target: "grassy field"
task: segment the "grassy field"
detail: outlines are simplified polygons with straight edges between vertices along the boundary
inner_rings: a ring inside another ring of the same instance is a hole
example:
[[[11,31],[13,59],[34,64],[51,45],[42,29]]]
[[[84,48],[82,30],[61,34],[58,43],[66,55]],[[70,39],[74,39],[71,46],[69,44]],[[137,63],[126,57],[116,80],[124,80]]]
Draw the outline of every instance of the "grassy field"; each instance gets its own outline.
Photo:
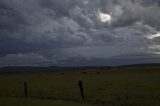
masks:
[[[122,68],[118,69],[111,69],[113,70],[101,69],[90,69],[79,71],[69,71],[59,72],[34,73],[18,74],[0,74],[0,97],[24,97],[24,86],[23,84],[26,80],[28,84],[28,93],[29,97],[34,98],[43,98],[57,100],[73,101],[77,101],[77,103],[81,100],[80,93],[78,85],[78,80],[82,80],[83,82],[85,94],[87,101],[93,102],[98,104],[102,104],[107,106],[111,105],[120,106],[160,106],[160,68]],[[17,99],[0,99],[0,106],[7,101],[7,103],[11,102],[16,103]],[[33,105],[39,103],[43,102],[43,101],[38,100],[33,101]],[[31,100],[22,99],[22,104],[27,102]],[[45,106],[50,106],[49,104],[54,102],[50,102],[44,101],[47,105]],[[76,106],[82,106],[80,105],[73,105]],[[1,106],[7,106],[6,104]],[[54,106],[59,106],[58,104]],[[66,104],[65,106],[67,106],[67,102]],[[31,102],[32,104],[32,99]]]
[[[58,100],[56,101],[46,100],[32,99],[17,98],[0,98],[0,106],[94,106],[92,105],[88,105],[82,104],[75,102],[71,102]]]

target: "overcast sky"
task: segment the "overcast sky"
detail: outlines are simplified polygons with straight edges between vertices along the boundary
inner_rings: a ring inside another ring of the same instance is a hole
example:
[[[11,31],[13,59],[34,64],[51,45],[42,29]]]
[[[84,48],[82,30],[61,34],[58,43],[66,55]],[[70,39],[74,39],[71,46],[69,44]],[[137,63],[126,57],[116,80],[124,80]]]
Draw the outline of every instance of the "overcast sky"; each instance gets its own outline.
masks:
[[[148,63],[160,63],[160,0],[0,0],[0,67],[5,66],[45,66],[56,65],[60,66],[101,65],[121,65],[125,64]]]

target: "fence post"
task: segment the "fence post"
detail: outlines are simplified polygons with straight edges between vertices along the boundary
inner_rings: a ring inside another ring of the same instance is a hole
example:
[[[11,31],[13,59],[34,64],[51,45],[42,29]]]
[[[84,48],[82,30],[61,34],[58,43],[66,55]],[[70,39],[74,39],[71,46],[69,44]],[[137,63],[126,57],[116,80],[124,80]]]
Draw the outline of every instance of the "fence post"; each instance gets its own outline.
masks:
[[[27,86],[27,82],[25,80],[24,85],[24,95],[26,99],[28,96],[28,91]]]
[[[84,102],[85,102],[85,98],[84,93],[83,84],[81,80],[78,82],[79,86],[81,95],[81,97],[83,101]]]

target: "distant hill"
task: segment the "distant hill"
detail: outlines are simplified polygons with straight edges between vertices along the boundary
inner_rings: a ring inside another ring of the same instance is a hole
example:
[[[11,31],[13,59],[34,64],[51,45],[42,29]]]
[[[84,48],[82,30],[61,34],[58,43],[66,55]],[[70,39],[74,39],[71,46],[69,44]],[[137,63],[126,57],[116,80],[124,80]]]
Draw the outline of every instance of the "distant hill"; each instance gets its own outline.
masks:
[[[25,66],[12,66],[10,67],[1,67],[0,69],[0,73],[15,73],[28,72],[33,72],[42,71],[46,71],[51,69],[55,69],[59,67],[52,67],[54,66],[50,67],[39,67]]]
[[[24,66],[19,66],[21,67],[15,66],[11,66],[13,67],[4,67],[0,68],[0,74],[11,73],[28,73],[33,72],[31,73],[36,72],[46,72],[61,71],[76,71],[88,69],[110,69],[113,67],[105,66],[88,66],[74,67],[60,67],[56,66],[44,67],[38,67]]]
[[[147,63],[143,64],[134,64],[128,65],[118,66],[121,67],[156,67],[160,66],[160,63]]]
[[[24,73],[33,72],[31,73],[36,72],[44,72],[59,71],[75,71],[89,69],[109,69],[118,68],[133,67],[141,68],[150,67],[160,67],[160,63],[148,63],[146,64],[134,64],[128,65],[118,66],[112,67],[114,66],[88,66],[72,67],[60,67],[56,66],[44,67],[40,67],[24,66],[18,66],[2,67],[0,69],[0,74],[11,73]]]

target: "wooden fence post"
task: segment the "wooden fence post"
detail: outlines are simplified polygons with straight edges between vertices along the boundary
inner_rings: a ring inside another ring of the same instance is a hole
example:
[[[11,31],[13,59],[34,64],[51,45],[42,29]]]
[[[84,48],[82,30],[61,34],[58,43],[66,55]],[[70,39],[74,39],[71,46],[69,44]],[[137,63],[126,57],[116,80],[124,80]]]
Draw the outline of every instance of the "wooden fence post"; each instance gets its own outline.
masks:
[[[81,95],[82,100],[85,102],[85,98],[84,93],[83,84],[81,80],[78,82],[79,86]]]

